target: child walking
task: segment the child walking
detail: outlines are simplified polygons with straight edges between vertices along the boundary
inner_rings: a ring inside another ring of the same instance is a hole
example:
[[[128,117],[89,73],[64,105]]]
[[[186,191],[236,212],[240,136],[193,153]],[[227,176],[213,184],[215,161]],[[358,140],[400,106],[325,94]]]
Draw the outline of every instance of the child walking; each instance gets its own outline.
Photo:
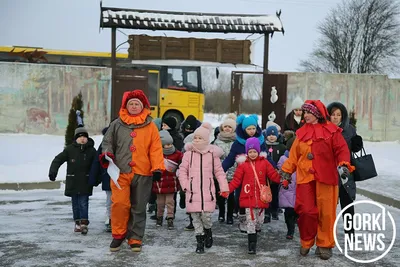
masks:
[[[294,209],[296,197],[296,171],[291,176],[291,183],[287,187],[281,186],[279,192],[279,206],[285,209],[284,215],[285,219],[285,222],[287,226],[287,230],[286,239],[293,239],[294,234],[297,215]],[[289,152],[292,145],[294,141],[295,136],[287,141],[287,149],[284,155],[282,155],[277,165],[280,170],[283,164],[289,157]]]
[[[271,164],[266,159],[267,156],[265,152],[260,153],[260,143],[257,138],[251,137],[246,140],[245,147],[246,155],[241,155],[236,158],[238,166],[234,174],[233,180],[229,184],[229,191],[232,192],[241,186],[241,191],[239,200],[240,204],[240,207],[245,208],[247,224],[248,244],[248,254],[256,254],[257,236],[257,232],[261,232],[261,226],[264,220],[264,209],[268,208],[269,204],[261,201],[260,196],[260,185],[267,185],[267,178],[276,183],[280,183],[280,176]]]
[[[214,181],[213,177],[215,176],[218,182],[221,192],[228,194],[229,189],[225,174],[222,168],[220,158],[224,152],[218,146],[210,145],[210,135],[213,127],[208,123],[204,123],[194,131],[194,137],[192,142],[185,145],[185,152],[181,163],[179,167],[179,180],[182,188],[186,193],[186,211],[191,214],[195,231],[197,243],[196,253],[204,253],[204,247],[209,248],[213,245],[213,241],[211,228],[212,224],[211,216],[215,209],[216,203],[216,195]]]
[[[88,231],[89,218],[88,215],[89,197],[92,193],[93,186],[89,185],[89,173],[93,160],[96,155],[96,151],[94,147],[94,141],[90,138],[85,128],[80,127],[75,130],[74,142],[66,147],[63,151],[55,157],[51,164],[49,172],[49,178],[51,181],[55,181],[60,166],[67,161],[67,168],[65,192],[66,196],[71,197],[73,214],[73,218],[75,222],[75,226],[74,231],[86,235]]]
[[[167,225],[169,230],[172,230],[174,227],[173,223],[174,217],[174,207],[175,205],[174,194],[180,190],[180,187],[178,179],[176,175],[176,170],[182,159],[182,153],[178,150],[177,150],[173,144],[173,139],[167,130],[163,130],[159,132],[160,134],[160,138],[162,143],[164,159],[164,164],[166,169],[162,174],[161,180],[153,182],[153,186],[152,189],[153,193],[157,194],[157,215],[156,226],[162,226],[165,207],[167,207]]]

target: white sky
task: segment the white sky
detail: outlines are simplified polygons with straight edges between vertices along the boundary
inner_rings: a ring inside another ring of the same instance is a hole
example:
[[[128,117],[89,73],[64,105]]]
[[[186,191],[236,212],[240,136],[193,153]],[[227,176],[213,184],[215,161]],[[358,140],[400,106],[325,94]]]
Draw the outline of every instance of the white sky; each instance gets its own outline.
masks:
[[[102,51],[109,52],[111,45],[111,33],[110,29],[99,30],[100,6],[100,0],[0,0],[0,46],[10,46],[14,45],[40,47],[51,49],[79,50],[88,51]],[[269,66],[271,71],[296,71],[300,60],[306,58],[318,36],[316,28],[318,23],[326,16],[330,8],[334,7],[341,0],[200,0],[159,0],[145,1],[123,0],[104,0],[103,6],[139,9],[198,12],[227,13],[272,14],[281,9],[282,13],[281,17],[285,30],[285,35],[276,32],[270,43],[270,51]],[[245,39],[248,35],[187,33],[167,31],[166,36],[189,36],[207,38],[226,38]],[[252,52],[255,65],[263,65],[263,38],[259,38]],[[117,31],[117,44],[124,42],[128,37]],[[136,32],[152,35],[163,35],[163,32],[141,31]],[[125,52],[129,44],[124,44],[119,52]],[[122,30],[128,34],[134,34],[136,31]],[[249,39],[256,39],[261,35],[252,35]]]

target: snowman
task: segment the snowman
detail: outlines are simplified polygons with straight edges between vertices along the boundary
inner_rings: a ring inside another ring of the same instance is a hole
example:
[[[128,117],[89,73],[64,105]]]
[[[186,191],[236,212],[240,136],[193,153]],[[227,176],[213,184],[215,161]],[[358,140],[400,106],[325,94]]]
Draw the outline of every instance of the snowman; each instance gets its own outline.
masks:
[[[271,91],[271,95],[270,99],[271,103],[276,103],[278,99],[276,87],[274,86],[272,86]]]

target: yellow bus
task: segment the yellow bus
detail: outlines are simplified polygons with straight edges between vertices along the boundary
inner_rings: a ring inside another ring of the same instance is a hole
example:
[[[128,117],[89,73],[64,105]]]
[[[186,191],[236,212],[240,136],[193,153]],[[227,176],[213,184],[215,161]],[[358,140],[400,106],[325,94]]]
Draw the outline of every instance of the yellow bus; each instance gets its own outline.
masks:
[[[123,92],[128,90],[137,89],[143,89],[148,95],[151,106],[153,117],[165,118],[170,116],[175,117],[179,125],[189,115],[193,115],[201,121],[203,120],[204,112],[204,94],[201,79],[201,67],[184,64],[174,64],[173,61],[143,61],[136,63],[128,59],[128,54],[124,53],[116,53],[118,67],[116,88],[112,88],[111,111],[111,120],[118,114]],[[74,65],[107,67],[111,67],[111,53],[103,52],[89,52],[45,49],[38,47],[3,47],[0,47],[0,61],[13,62],[22,62],[44,64]],[[124,79],[124,72],[132,74],[130,79]]]

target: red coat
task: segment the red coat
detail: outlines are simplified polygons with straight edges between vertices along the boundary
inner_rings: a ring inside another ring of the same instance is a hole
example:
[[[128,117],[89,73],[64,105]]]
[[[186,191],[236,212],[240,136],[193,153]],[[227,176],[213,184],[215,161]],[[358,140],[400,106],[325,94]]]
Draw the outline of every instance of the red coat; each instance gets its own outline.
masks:
[[[170,172],[166,170],[164,170],[162,174],[161,180],[157,182],[153,182],[152,191],[153,193],[158,194],[169,194],[177,192],[180,190],[180,186],[179,181],[176,175],[176,171],[174,172]],[[169,155],[164,155],[164,158],[172,161],[178,164],[179,165],[182,159],[183,155],[180,151],[176,150],[173,154]]]
[[[241,208],[268,208],[270,204],[263,203],[260,199],[260,190],[255,177],[250,161],[245,155],[237,157],[238,166],[234,174],[233,179],[229,184],[230,193],[234,191],[238,187],[242,186],[239,200]],[[262,184],[266,184],[266,178],[268,177],[271,182],[280,183],[280,176],[271,164],[266,159],[266,154],[262,152],[258,158],[254,162],[256,171],[261,185]]]

